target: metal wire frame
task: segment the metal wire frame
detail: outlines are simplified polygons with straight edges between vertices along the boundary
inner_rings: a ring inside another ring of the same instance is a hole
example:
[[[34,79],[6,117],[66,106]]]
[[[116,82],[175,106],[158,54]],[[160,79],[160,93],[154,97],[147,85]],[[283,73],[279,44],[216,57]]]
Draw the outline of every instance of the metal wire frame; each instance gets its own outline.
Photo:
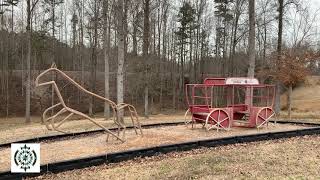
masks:
[[[242,88],[246,89],[249,88],[253,90],[258,89],[266,89],[267,91],[267,96],[262,96],[246,95],[245,98],[255,98],[266,99],[267,101],[267,107],[272,107],[274,106],[275,96],[275,86],[273,85],[224,85],[220,84],[216,85],[204,84],[186,84],[186,89],[185,91],[187,103],[189,105],[195,105],[194,102],[194,98],[201,98],[206,99],[206,104],[204,104],[209,106],[209,102],[208,99],[213,99],[213,95],[212,92],[209,98],[207,91],[209,87],[210,88],[217,87],[232,88],[232,92],[231,95],[227,95],[227,99],[231,97],[231,102],[230,104],[228,103],[230,106],[234,104],[235,90],[237,88]],[[203,88],[205,91],[205,96],[201,97],[199,96],[195,96],[194,93],[195,88]],[[192,93],[191,95],[192,99],[190,100],[188,92],[189,87],[192,87]],[[212,105],[212,101],[210,104]]]
[[[42,117],[46,127],[49,130],[53,130],[64,133],[69,133],[59,129],[59,127],[67,121],[72,115],[77,115],[92,122],[92,123],[106,131],[108,133],[107,138],[107,142],[110,134],[111,135],[122,142],[125,142],[125,134],[126,126],[122,123],[118,117],[119,112],[123,110],[128,110],[130,113],[130,117],[136,134],[138,135],[138,129],[143,136],[143,134],[137,112],[135,107],[132,105],[124,103],[117,104],[110,100],[89,91],[84,88],[66,74],[57,68],[54,63],[50,68],[46,70],[37,76],[35,83],[36,87],[47,86],[52,86],[54,91],[58,97],[59,103],[56,104],[46,109],[43,113]],[[113,122],[118,126],[117,135],[104,126],[92,118],[85,114],[69,107],[66,104],[55,81],[50,81],[41,83],[39,82],[40,78],[50,72],[54,72],[59,74],[70,83],[77,87],[81,91],[87,94],[105,102],[109,104],[113,112],[113,116],[112,118]],[[61,121],[57,125],[54,119],[66,112],[70,113]],[[51,110],[58,108],[59,106],[62,107],[56,114],[50,117],[47,117],[47,113]],[[120,138],[120,133],[121,129],[123,132],[122,138]]]

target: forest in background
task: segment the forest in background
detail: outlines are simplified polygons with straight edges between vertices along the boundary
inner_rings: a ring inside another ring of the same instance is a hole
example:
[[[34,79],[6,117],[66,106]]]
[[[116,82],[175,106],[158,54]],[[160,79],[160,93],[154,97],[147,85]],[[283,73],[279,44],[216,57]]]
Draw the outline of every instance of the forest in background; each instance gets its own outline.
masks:
[[[199,83],[206,77],[248,76],[248,67],[253,67],[253,73],[262,81],[278,84],[278,94],[286,87],[294,86],[304,77],[294,77],[297,82],[283,78],[294,66],[287,68],[289,64],[301,65],[295,73],[307,66],[310,71],[302,74],[318,74],[319,68],[317,61],[308,62],[290,61],[299,56],[307,57],[306,52],[317,53],[320,47],[317,25],[318,11],[311,8],[307,1],[299,0],[214,0],[144,0],[138,1],[124,0],[0,0],[0,63],[1,67],[0,84],[0,116],[26,116],[29,122],[29,115],[39,115],[41,111],[52,103],[50,89],[38,90],[34,87],[35,77],[42,71],[49,68],[53,63],[89,90],[119,102],[124,101],[137,106],[140,114],[147,115],[167,110],[185,109],[184,83]],[[102,103],[96,102],[82,94],[59,77],[54,77],[62,89],[63,96],[67,98],[68,104],[92,115],[103,110],[108,117],[108,112]]]

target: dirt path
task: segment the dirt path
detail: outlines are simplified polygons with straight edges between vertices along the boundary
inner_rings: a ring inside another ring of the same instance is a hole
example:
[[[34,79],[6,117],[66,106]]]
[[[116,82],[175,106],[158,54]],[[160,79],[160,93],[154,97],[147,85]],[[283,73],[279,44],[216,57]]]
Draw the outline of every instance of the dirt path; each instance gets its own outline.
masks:
[[[220,131],[218,132],[214,130],[208,132],[201,128],[199,124],[197,128],[192,129],[185,126],[184,125],[180,126],[162,127],[149,129],[144,129],[144,135],[143,137],[135,135],[133,130],[127,131],[127,140],[125,143],[121,143],[113,139],[109,142],[106,142],[106,134],[101,134],[57,141],[41,143],[41,164],[43,164],[60,161],[96,155],[108,152],[114,152],[122,150],[127,150],[136,148],[156,146],[162,144],[167,144],[192,140],[208,138],[215,138],[240,135],[269,132],[288,130],[300,129],[305,127],[293,125],[284,125],[278,124],[276,125],[270,125],[268,129],[267,128],[260,130],[254,129],[234,128],[229,131]],[[1,157],[0,155],[0,171],[10,170],[10,148],[4,148],[0,150]]]
[[[45,125],[38,123],[27,124],[21,123],[24,120],[20,118],[10,118],[12,119],[2,120],[0,128],[0,144],[13,142],[15,141],[33,138],[38,137],[54,135],[61,134],[61,133],[54,131],[50,131],[46,129]],[[94,130],[101,129],[89,121],[87,120],[76,120],[65,123],[62,127],[61,125],[62,130],[70,132],[78,132]],[[148,124],[164,122],[172,122],[183,121],[184,117],[183,115],[170,116],[164,115],[156,115],[158,116],[153,116],[147,119],[140,117],[141,124]],[[96,120],[108,128],[114,127],[112,121],[107,121],[101,118]],[[125,119],[127,127],[131,125],[129,118]]]

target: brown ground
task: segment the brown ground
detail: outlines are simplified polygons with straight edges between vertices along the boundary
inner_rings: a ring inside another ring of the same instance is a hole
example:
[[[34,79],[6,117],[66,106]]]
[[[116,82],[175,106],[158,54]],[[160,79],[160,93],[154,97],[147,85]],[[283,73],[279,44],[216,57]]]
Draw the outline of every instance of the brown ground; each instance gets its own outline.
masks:
[[[51,131],[47,130],[45,126],[40,123],[40,117],[33,117],[33,123],[27,124],[24,123],[24,118],[20,118],[14,117],[16,118],[0,119],[1,126],[0,127],[0,144],[37,137],[61,134],[61,133],[55,131]],[[73,120],[75,121],[70,121],[61,126],[62,130],[70,132],[78,132],[101,129],[96,126],[88,120]],[[145,117],[140,117],[141,124],[148,124],[164,122],[175,122],[184,120],[184,115],[176,115],[172,116],[164,115],[155,115],[157,116],[152,116],[148,119],[143,118]],[[97,118],[98,122],[102,123],[105,126],[109,128],[113,126],[112,120],[106,121],[102,118]],[[131,124],[128,118],[125,118],[127,127]]]
[[[32,117],[33,122],[29,124],[24,124],[24,118],[20,117],[15,117],[13,118],[0,118],[0,144],[13,142],[15,141],[45,136],[56,135],[61,133],[54,131],[48,131],[44,125],[40,123],[40,117]],[[62,126],[63,130],[70,132],[78,132],[94,130],[101,129],[87,120],[74,120],[66,123]],[[173,115],[162,115],[164,114],[150,116],[149,120],[143,117],[139,117],[141,124],[148,124],[164,122],[180,122],[184,121],[184,112],[180,112]],[[315,113],[310,117],[311,112],[307,113],[297,112],[293,112],[294,119],[301,121],[302,118],[304,122],[313,122],[320,123],[320,114]],[[97,117],[97,120],[104,125],[110,129],[113,125],[112,121],[106,121],[102,118]],[[281,117],[278,118],[282,119],[285,118],[286,112],[281,112]],[[126,118],[126,126],[132,125],[131,124],[128,118]]]
[[[179,126],[163,127],[148,129],[144,129],[144,137],[136,136],[132,130],[127,130],[127,140],[125,143],[121,143],[113,139],[107,143],[105,134],[100,134],[83,137],[80,137],[72,139],[67,139],[59,141],[47,142],[41,143],[41,164],[78,158],[102,154],[106,152],[114,152],[122,150],[127,150],[137,148],[154,146],[162,144],[167,144],[192,140],[208,138],[216,138],[237,135],[251,134],[268,132],[299,129],[304,127],[293,125],[283,125],[279,124],[275,125],[271,124],[269,128],[265,128],[261,130],[240,128],[233,128],[229,131],[218,131],[212,130],[208,132],[206,130],[202,129],[200,124],[194,130],[183,125]],[[10,170],[10,148],[0,149],[0,171]]]
[[[87,179],[97,180],[100,179],[209,179],[303,179],[320,179],[320,136],[306,136],[302,137],[254,143],[233,145],[215,148],[196,150],[179,153],[172,153],[155,157],[134,160],[112,165],[104,165],[77,170],[69,171],[57,174],[47,174],[33,179],[39,179],[58,180],[66,179],[70,180]]]

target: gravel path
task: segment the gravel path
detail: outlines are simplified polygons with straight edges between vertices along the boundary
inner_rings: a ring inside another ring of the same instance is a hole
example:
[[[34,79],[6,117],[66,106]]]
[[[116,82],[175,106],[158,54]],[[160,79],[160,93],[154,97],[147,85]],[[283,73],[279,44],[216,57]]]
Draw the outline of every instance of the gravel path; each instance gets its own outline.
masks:
[[[45,125],[38,123],[32,124],[19,124],[19,126],[7,128],[8,129],[0,129],[0,144],[13,142],[15,141],[28,139],[38,137],[56,135],[62,133],[55,131],[50,131],[46,129]],[[69,132],[79,132],[95,130],[102,129],[87,120],[73,120],[75,121],[70,121],[61,126],[61,130]],[[153,117],[149,119],[141,118],[140,119],[141,124],[150,124],[164,122],[175,122],[183,120],[183,116],[156,116],[158,117]],[[101,124],[109,128],[115,127],[112,121],[107,121],[103,119],[97,119]],[[127,127],[131,125],[129,118],[125,119]],[[8,124],[3,124],[6,125]]]
[[[58,141],[45,142],[41,143],[41,164],[43,164],[89,156],[97,155],[108,152],[114,152],[122,150],[127,150],[136,148],[149,147],[164,144],[168,144],[206,138],[217,138],[230,136],[260,133],[300,129],[305,127],[295,125],[283,124],[271,125],[269,127],[261,130],[240,128],[233,128],[229,131],[218,131],[212,130],[208,132],[200,127],[202,125],[198,125],[196,128],[192,129],[183,125],[179,126],[159,127],[158,128],[144,129],[144,135],[143,137],[135,135],[134,130],[128,130],[126,134],[127,140],[125,143],[121,143],[112,138],[109,142],[106,142],[106,134],[99,134],[87,136],[83,136],[70,139],[65,139]],[[0,171],[10,170],[10,148],[2,148],[0,151],[1,156],[0,157]]]

